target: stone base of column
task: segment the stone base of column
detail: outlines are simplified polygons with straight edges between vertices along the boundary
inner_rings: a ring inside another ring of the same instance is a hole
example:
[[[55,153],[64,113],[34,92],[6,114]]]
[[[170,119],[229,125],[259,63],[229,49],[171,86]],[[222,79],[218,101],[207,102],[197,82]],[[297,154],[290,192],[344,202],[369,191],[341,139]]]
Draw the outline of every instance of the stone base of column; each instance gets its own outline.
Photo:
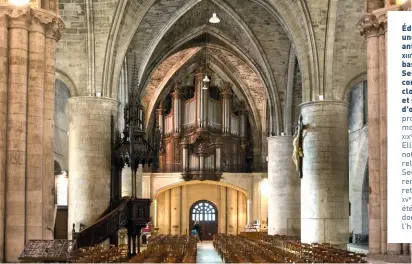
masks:
[[[69,240],[72,236],[71,231],[74,222],[77,232],[81,223],[86,227],[94,223],[109,206],[110,196],[110,176],[111,154],[111,115],[116,121],[118,104],[116,100],[106,98],[88,97],[75,97],[68,100],[70,125],[69,132],[69,198],[68,211]]]
[[[348,142],[348,107],[346,103],[338,101],[318,101],[301,104],[301,111],[305,128],[303,132],[303,175],[301,183],[301,239],[303,243],[328,243],[345,246],[349,241],[349,211]]]
[[[268,234],[271,235],[279,234],[286,235],[300,235],[301,231],[300,208],[300,179],[296,172],[296,167],[292,160],[293,148],[293,136],[280,136],[278,137],[268,137],[268,178],[270,189],[270,197],[268,200]]]

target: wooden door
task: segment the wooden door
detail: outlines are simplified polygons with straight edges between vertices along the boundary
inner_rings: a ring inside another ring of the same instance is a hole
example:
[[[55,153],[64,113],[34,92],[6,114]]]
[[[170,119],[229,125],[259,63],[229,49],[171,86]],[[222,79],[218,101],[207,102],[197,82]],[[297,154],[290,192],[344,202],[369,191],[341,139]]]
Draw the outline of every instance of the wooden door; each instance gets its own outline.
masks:
[[[201,226],[203,240],[212,240],[214,234],[217,234],[218,230],[218,212],[216,206],[209,201],[203,200],[195,203],[191,206],[189,214],[190,220],[189,218],[190,227],[190,231],[194,225],[195,221],[199,222]]]

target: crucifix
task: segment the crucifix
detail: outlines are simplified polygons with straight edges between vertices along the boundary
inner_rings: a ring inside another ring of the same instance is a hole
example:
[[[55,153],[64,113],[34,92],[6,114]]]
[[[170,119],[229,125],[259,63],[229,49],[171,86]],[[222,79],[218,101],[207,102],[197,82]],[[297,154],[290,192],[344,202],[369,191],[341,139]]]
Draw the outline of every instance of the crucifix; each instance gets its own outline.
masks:
[[[294,148],[292,157],[294,162],[296,166],[296,170],[300,178],[304,177],[303,176],[303,170],[302,172],[303,164],[303,131],[304,127],[302,119],[302,115],[299,115],[299,119],[297,129],[295,133],[295,137],[293,141],[293,146]]]

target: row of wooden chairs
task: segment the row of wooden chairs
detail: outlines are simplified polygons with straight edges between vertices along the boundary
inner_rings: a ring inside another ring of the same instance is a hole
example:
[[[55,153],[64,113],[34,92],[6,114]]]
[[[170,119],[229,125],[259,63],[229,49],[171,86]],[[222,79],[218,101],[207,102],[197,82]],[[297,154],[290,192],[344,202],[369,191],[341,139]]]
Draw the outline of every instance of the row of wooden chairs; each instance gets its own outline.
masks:
[[[169,235],[158,235],[152,236],[148,239],[148,245],[146,250],[139,254],[129,260],[129,262],[134,263],[195,263],[197,254],[197,242],[195,236]]]
[[[242,263],[246,262],[251,263],[365,263],[366,255],[350,252],[342,249],[336,248],[329,244],[316,244],[318,243],[308,244],[300,243],[299,238],[287,236],[262,236],[259,240],[251,239],[245,237],[239,236],[220,234],[214,235],[213,245],[223,260],[228,263]]]
[[[116,263],[123,262],[127,261],[128,257],[128,244],[124,244],[117,247],[113,245],[99,245],[85,248],[81,248],[72,253],[70,260],[70,262],[81,263]]]
[[[302,243],[298,237],[275,235],[273,236],[265,235],[261,237],[261,243],[269,245],[273,245],[275,247],[288,252],[308,262],[315,263],[366,263],[366,255],[352,252],[333,246],[328,243],[319,244],[321,243],[311,243],[313,244]]]

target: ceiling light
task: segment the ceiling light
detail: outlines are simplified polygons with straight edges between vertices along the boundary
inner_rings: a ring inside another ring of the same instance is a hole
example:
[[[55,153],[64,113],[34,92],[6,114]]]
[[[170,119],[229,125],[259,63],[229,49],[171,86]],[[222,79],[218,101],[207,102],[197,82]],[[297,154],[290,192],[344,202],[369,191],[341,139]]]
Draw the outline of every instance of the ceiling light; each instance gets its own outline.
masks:
[[[207,90],[208,89],[206,85],[203,85],[202,89],[205,90]]]
[[[209,20],[209,22],[215,24],[220,22],[220,20],[217,16],[216,13],[213,13],[213,15]]]
[[[203,82],[210,82],[210,80],[206,74],[203,80]]]

